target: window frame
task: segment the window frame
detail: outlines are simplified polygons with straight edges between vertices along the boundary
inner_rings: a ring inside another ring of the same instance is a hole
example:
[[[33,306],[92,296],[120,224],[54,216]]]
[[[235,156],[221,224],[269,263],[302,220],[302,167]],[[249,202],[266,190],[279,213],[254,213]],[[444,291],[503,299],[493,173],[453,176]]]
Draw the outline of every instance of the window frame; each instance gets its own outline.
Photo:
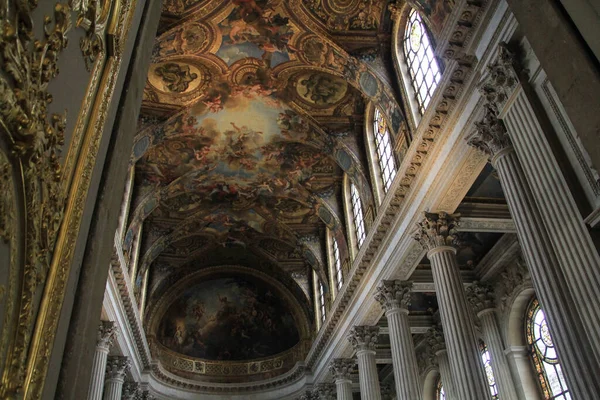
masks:
[[[349,182],[350,198],[350,203],[352,214],[353,230],[357,248],[359,251],[366,238],[367,234],[365,219],[364,209],[361,197],[357,187],[352,181]]]
[[[491,355],[487,346],[483,340],[479,340],[480,353],[481,357],[487,382],[490,389],[491,395],[491,400],[499,400],[498,385],[494,374],[493,367],[491,361]],[[488,375],[488,368],[489,368],[493,382],[493,384]]]
[[[394,143],[385,114],[378,106],[373,105],[370,117],[367,121],[371,128],[366,131],[369,135],[369,142],[372,148],[371,157],[375,157],[371,161],[371,165],[374,172],[379,203],[381,203],[383,199],[388,192],[398,172],[399,165],[397,161],[394,147]],[[389,167],[391,162],[393,168],[389,168],[389,171],[393,171],[388,175],[385,167]],[[386,140],[380,143],[379,137]],[[381,124],[377,123],[379,115]],[[383,130],[383,134],[378,132]],[[382,156],[386,157],[384,160]]]
[[[525,321],[525,336],[528,347],[530,359],[533,365],[538,385],[544,400],[563,399],[572,399],[572,396],[562,373],[562,367],[554,346],[551,333],[547,324],[547,318],[537,298],[533,297],[526,310]],[[554,368],[558,379],[561,390],[559,393],[554,394],[546,365]],[[545,325],[548,338],[552,346],[544,343],[546,350],[551,348],[557,356],[553,358],[547,356],[547,351],[543,354],[538,344],[540,341],[545,342],[542,331]],[[536,323],[541,312],[541,323]],[[536,328],[537,324],[539,327],[539,332]],[[538,331],[540,336],[536,337]]]

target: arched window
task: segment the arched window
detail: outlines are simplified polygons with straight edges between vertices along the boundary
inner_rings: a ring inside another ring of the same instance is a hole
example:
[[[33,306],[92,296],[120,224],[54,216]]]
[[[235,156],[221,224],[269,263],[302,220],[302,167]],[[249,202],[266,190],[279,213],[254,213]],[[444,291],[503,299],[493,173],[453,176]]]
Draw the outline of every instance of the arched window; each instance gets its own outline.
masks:
[[[320,313],[321,323],[324,323],[326,318],[326,309],[325,300],[324,289],[323,285],[321,281],[319,281],[318,286],[318,302]]]
[[[357,189],[355,185],[352,182],[350,185],[350,193],[353,216],[353,219],[358,248],[360,247],[364,241],[366,232],[365,229],[364,217],[361,199]]]
[[[445,400],[446,398],[445,391],[443,387],[441,379],[439,379],[438,382],[436,390],[436,400]]]
[[[382,112],[377,108],[375,108],[373,127],[374,129],[374,140],[382,179],[384,188],[384,192],[387,192],[397,172],[396,165],[393,154],[392,144],[388,127]]]
[[[343,282],[343,275],[341,262],[339,248],[338,243],[336,238],[332,236],[332,252],[333,264],[335,275],[335,282],[337,290],[341,289]]]
[[[404,53],[410,77],[415,94],[420,115],[423,115],[441,78],[441,71],[434,53],[430,38],[423,22],[418,12],[414,8],[409,13],[404,35]]]
[[[528,308],[526,316],[526,335],[528,343],[530,347],[530,352],[537,374],[541,387],[544,399],[572,399],[569,392],[549,329],[545,315],[539,304],[538,300],[534,298]]]
[[[496,400],[499,399],[498,393],[498,389],[497,384],[495,380],[491,363],[491,359],[489,351],[487,347],[483,341],[480,341],[480,350],[485,372],[488,382],[490,388],[491,396],[492,400]]]

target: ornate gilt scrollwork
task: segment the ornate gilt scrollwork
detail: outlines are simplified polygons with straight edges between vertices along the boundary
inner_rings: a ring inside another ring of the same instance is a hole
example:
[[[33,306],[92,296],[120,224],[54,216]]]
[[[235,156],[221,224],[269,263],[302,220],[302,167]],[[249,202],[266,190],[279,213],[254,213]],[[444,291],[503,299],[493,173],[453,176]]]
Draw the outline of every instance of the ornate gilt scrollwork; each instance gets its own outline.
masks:
[[[2,380],[2,398],[9,396],[17,391],[22,383],[30,339],[34,324],[34,298],[37,291],[45,281],[51,260],[57,233],[63,217],[64,207],[64,196],[61,189],[61,176],[60,152],[63,145],[66,122],[66,114],[48,114],[48,105],[53,100],[47,89],[49,82],[58,75],[58,56],[67,45],[67,32],[71,29],[70,9],[68,5],[57,3],[54,9],[54,17],[44,17],[44,38],[40,40],[34,37],[31,2],[9,1],[2,4],[0,26],[1,32],[0,49],[2,53],[1,68],[5,74],[0,76],[0,130],[3,141],[8,150],[11,164],[20,174],[19,186],[23,189],[26,217],[25,256],[18,322],[12,340],[12,350],[6,363]],[[7,232],[15,228],[6,226],[6,208],[1,206],[0,231]],[[0,204],[7,204],[6,191],[2,189]],[[8,173],[8,166],[4,165],[1,173]]]

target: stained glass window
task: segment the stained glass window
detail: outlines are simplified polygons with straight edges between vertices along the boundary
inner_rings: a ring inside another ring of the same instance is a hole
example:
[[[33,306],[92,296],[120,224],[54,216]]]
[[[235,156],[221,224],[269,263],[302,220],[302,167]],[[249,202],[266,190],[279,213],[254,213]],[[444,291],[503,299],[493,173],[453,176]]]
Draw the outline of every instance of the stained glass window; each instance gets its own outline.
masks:
[[[325,303],[324,288],[322,282],[319,281],[319,305],[320,311],[321,323],[324,323],[326,318],[326,310]]]
[[[390,133],[383,115],[380,110],[376,107],[374,118],[374,140],[380,168],[382,180],[384,185],[384,191],[387,192],[396,174],[396,166],[393,154],[392,145],[390,138]]]
[[[481,355],[484,367],[485,372],[490,389],[491,395],[492,400],[496,400],[499,399],[498,393],[498,389],[497,384],[495,380],[493,371],[491,363],[491,359],[489,351],[487,347],[483,341],[480,341],[480,345]]]
[[[543,398],[548,400],[552,399],[569,400],[572,398],[569,392],[549,329],[545,315],[539,304],[538,300],[534,298],[529,306],[527,311],[526,334],[528,343],[530,346],[531,356],[533,361],[543,394]]]
[[[336,238],[332,236],[333,263],[334,261],[335,274],[336,286],[338,290],[342,287],[343,283],[343,275],[338,244]]]
[[[355,232],[357,240],[358,247],[360,247],[364,241],[365,237],[365,225],[363,216],[363,212],[361,200],[357,188],[352,182],[350,185],[351,199],[352,208],[354,220],[354,224]]]
[[[441,77],[441,72],[431,44],[430,38],[423,22],[418,12],[413,9],[409,14],[405,31],[404,44],[404,51],[407,64],[420,113],[422,115],[431,99]]]
[[[443,387],[441,379],[439,379],[437,384],[436,393],[436,400],[445,400],[446,398],[444,387]]]

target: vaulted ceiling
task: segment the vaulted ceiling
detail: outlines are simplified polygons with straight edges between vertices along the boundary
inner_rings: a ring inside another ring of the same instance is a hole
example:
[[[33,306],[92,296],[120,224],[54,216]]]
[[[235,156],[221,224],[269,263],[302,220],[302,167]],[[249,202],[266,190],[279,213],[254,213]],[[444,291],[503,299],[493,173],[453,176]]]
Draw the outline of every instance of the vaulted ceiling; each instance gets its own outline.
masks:
[[[312,271],[327,283],[326,231],[336,237],[343,261],[349,259],[342,195],[344,174],[358,187],[365,210],[374,210],[374,198],[366,161],[364,137],[366,105],[380,106],[396,144],[409,140],[403,111],[398,101],[390,60],[391,24],[387,0],[165,0],[162,18],[145,89],[140,120],[132,156],[135,182],[124,247],[129,257],[139,249],[136,284],[139,290],[147,270],[149,278],[146,324],[150,335],[159,336],[159,344],[179,355],[219,360],[255,359],[289,349],[294,343],[274,351],[266,349],[230,349],[222,353],[206,350],[202,332],[220,332],[210,325],[209,318],[227,320],[227,315],[242,320],[259,308],[275,307],[274,295],[295,323],[288,333],[285,321],[264,317],[301,342],[310,340],[314,318],[312,314]],[[223,289],[207,299],[201,282],[209,280]],[[240,338],[251,337],[252,323],[235,328]],[[160,319],[166,314],[169,325]]]

